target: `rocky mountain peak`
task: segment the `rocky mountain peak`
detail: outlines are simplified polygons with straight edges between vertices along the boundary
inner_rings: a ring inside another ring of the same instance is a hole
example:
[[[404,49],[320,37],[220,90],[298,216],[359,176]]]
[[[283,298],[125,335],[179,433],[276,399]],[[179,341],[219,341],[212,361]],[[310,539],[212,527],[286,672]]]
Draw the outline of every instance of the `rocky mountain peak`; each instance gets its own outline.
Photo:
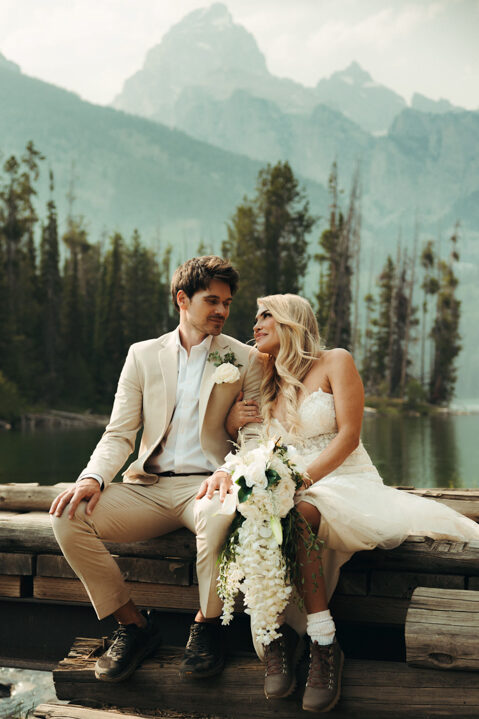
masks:
[[[358,62],[354,61],[345,69],[332,74],[331,79],[335,78],[338,80],[349,84],[362,85],[373,82],[370,74],[361,67]]]

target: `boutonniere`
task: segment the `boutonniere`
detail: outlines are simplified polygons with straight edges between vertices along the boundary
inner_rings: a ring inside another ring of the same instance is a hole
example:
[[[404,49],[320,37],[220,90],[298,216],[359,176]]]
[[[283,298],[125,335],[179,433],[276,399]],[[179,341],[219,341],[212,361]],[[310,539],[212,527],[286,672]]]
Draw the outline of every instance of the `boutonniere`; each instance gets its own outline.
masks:
[[[234,352],[230,351],[221,356],[218,351],[210,352],[207,359],[215,365],[216,369],[213,375],[213,379],[216,384],[225,383],[232,383],[237,381],[240,377],[240,373],[239,369],[242,365],[238,363]]]

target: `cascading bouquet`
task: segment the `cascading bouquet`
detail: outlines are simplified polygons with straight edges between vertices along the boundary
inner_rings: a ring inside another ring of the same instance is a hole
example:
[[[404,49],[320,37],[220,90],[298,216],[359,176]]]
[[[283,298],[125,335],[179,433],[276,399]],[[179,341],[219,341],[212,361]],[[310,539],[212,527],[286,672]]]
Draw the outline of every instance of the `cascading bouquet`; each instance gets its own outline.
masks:
[[[219,559],[218,593],[223,602],[222,624],[229,624],[233,617],[235,598],[240,590],[244,593],[245,612],[250,614],[257,639],[265,646],[278,637],[278,617],[287,605],[300,572],[296,562],[296,551],[299,533],[298,524],[302,520],[294,505],[294,494],[302,484],[305,471],[300,455],[293,446],[282,444],[280,440],[264,439],[253,449],[248,451],[242,446],[236,454],[229,454],[224,465],[231,472],[237,495],[237,513]]]

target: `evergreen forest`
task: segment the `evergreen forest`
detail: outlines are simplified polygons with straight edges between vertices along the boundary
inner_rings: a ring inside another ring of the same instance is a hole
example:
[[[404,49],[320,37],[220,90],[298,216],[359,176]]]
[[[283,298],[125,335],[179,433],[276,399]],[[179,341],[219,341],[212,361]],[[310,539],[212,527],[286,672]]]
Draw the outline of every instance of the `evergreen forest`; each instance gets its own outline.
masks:
[[[403,399],[410,407],[424,402],[445,406],[453,397],[456,379],[455,361],[461,349],[459,326],[461,307],[457,297],[458,225],[448,241],[447,251],[442,257],[433,238],[419,242],[419,230],[407,247],[398,240],[396,254],[386,256],[379,277],[368,277],[366,295],[362,290],[368,260],[361,251],[361,186],[359,170],[355,173],[347,199],[341,191],[337,165],[333,163],[329,179],[329,206],[322,221],[311,214],[308,198],[287,161],[261,168],[253,195],[242,199],[229,218],[221,252],[239,269],[241,281],[225,331],[244,341],[250,339],[257,296],[280,292],[304,293],[306,272],[314,262],[318,269],[318,284],[310,299],[316,312],[325,347],[341,346],[352,352],[360,369],[368,396]],[[169,284],[172,269],[172,248],[168,244],[156,251],[146,247],[136,229],[129,238],[116,231],[100,242],[93,242],[88,234],[86,219],[75,215],[72,189],[68,213],[61,224],[66,230],[60,235],[57,213],[55,180],[42,153],[30,141],[21,155],[13,155],[4,162],[0,175],[0,419],[15,421],[25,409],[45,407],[108,412],[129,344],[160,335],[176,326],[177,318],[170,299]],[[45,207],[38,207],[37,192],[40,173],[48,174],[50,193]],[[211,249],[201,244],[197,254],[208,254]]]

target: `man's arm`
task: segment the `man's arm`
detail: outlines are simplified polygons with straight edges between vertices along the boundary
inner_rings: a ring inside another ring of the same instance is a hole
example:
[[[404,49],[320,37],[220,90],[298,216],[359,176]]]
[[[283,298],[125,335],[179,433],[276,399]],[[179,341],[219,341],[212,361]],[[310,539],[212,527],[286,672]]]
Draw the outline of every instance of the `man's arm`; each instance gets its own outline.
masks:
[[[257,423],[263,420],[255,419],[248,424],[242,422],[242,415],[235,406],[239,402],[243,402],[243,407],[254,407],[254,415],[256,415],[260,400],[260,390],[264,369],[265,356],[259,353],[256,349],[252,348],[249,357],[248,367],[245,373],[242,390],[244,399],[239,400],[239,394],[225,421],[225,426],[229,432],[228,423],[233,433],[237,433],[240,426],[246,425],[247,429],[243,429],[243,435],[246,441],[256,440],[261,431]],[[215,491],[219,490],[220,502],[224,501],[226,494],[230,493],[232,488],[231,473],[220,468],[201,483],[196,499],[206,496],[211,499]],[[248,404],[244,405],[245,400]],[[231,422],[229,420],[231,414]]]
[[[69,517],[72,518],[80,501],[88,499],[87,514],[91,514],[99,498],[103,487],[109,484],[134,449],[137,433],[142,423],[142,402],[143,392],[134,355],[133,346],[129,351],[119,379],[117,390],[110,420],[86,467],[81,473],[76,485],[57,496],[51,505],[50,514],[61,515],[68,504],[69,506]]]

